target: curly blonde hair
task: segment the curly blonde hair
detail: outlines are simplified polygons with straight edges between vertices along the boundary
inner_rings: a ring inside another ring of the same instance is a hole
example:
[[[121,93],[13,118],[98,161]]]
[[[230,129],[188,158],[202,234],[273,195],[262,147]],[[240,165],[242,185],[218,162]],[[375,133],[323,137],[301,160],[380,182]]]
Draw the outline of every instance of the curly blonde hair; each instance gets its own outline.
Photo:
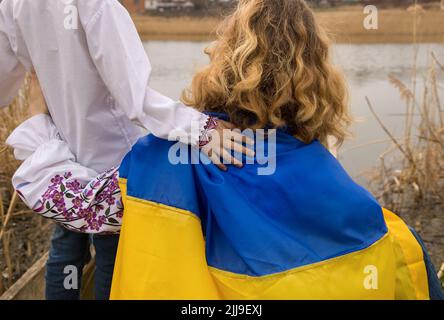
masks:
[[[210,57],[211,61],[209,65],[195,75],[191,87],[183,93],[182,99],[185,104],[206,112],[222,112],[228,114],[232,123],[242,129],[250,128],[255,129],[268,127],[279,128],[285,127],[290,133],[308,144],[316,139],[327,145],[327,138],[331,136],[336,138],[336,142],[339,146],[348,135],[347,129],[351,122],[348,107],[348,97],[346,85],[342,75],[332,64],[329,57],[330,43],[323,29],[317,24],[313,12],[303,0],[240,0],[235,12],[225,19],[218,33],[218,40],[205,51]]]

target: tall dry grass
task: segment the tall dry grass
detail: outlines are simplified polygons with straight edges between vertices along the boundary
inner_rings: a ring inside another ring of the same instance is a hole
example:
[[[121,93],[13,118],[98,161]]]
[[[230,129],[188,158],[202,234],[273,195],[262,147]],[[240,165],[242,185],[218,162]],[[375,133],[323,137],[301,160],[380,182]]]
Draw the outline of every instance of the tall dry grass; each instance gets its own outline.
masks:
[[[424,85],[420,93],[416,93],[416,83],[406,84],[394,76],[390,76],[390,82],[399,90],[400,94],[406,105],[405,122],[405,131],[403,139],[397,139],[383,123],[374,111],[368,99],[369,107],[380,124],[391,140],[393,144],[380,158],[381,163],[380,169],[371,181],[379,191],[378,195],[389,207],[396,211],[404,210],[406,206],[413,206],[422,207],[432,205],[444,205],[444,117],[439,93],[442,89],[437,78],[444,73],[444,68],[433,53],[430,53],[430,61],[427,73],[424,77]],[[391,157],[396,150],[401,157]]]
[[[376,195],[381,204],[402,216],[424,236],[435,264],[441,265],[438,275],[444,284],[444,245],[442,233],[444,226],[444,112],[441,100],[444,89],[444,66],[432,51],[428,53],[427,69],[424,74],[418,74],[417,62],[419,49],[418,42],[419,26],[424,17],[424,11],[415,0],[414,5],[408,9],[413,14],[412,33],[412,39],[413,57],[410,83],[405,83],[393,75],[389,75],[389,81],[399,92],[401,99],[405,102],[404,131],[403,139],[396,138],[375,112],[368,97],[367,102],[372,113],[393,144],[380,157],[380,165],[369,178],[370,188]]]
[[[30,81],[27,77],[23,86],[15,100],[12,104],[4,109],[0,110],[0,203],[0,246],[2,255],[0,258],[0,265],[3,269],[0,275],[0,295],[8,286],[12,285],[14,269],[13,264],[14,262],[11,256],[11,245],[10,247],[11,234],[8,230],[8,225],[14,210],[17,205],[17,196],[13,191],[11,183],[11,178],[19,164],[14,158],[12,150],[5,145],[5,140],[9,135],[25,118],[29,104]]]
[[[0,194],[5,197],[11,196],[12,187],[10,183],[12,175],[15,171],[18,165],[18,161],[14,157],[11,149],[8,148],[5,144],[6,139],[15,128],[25,119],[28,109],[30,97],[30,79],[27,78],[19,94],[11,105],[4,109],[0,109],[0,185]]]
[[[30,95],[31,91],[31,78],[27,77],[21,90],[13,103],[9,106],[0,110],[0,295],[12,285],[34,262],[38,260],[47,249],[49,241],[49,235],[51,224],[43,222],[41,218],[34,214],[28,209],[24,203],[20,201],[11,184],[11,178],[20,163],[14,158],[12,150],[5,145],[5,140],[14,129],[25,120],[28,114],[28,108],[32,99]]]
[[[391,74],[389,77],[390,83],[399,90],[399,94],[405,104],[405,116],[404,135],[401,139],[396,138],[375,112],[369,99],[367,99],[370,110],[388,136],[392,143],[390,147],[380,157],[380,165],[371,175],[369,180],[370,188],[376,195],[381,204],[399,214],[422,233],[430,247],[429,248],[438,267],[442,265],[439,274],[444,282],[444,244],[442,235],[444,224],[444,112],[441,99],[443,92],[444,66],[431,51],[428,56],[428,67],[425,74],[417,75],[416,60],[418,46],[414,45],[415,54],[410,83],[405,83]]]

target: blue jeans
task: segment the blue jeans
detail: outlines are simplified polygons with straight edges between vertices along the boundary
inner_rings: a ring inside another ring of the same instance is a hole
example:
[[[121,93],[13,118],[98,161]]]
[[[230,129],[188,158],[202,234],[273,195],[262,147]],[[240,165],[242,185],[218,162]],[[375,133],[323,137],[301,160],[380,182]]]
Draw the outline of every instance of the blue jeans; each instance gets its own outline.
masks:
[[[96,300],[108,300],[110,293],[113,272],[119,237],[118,235],[102,236],[91,236],[70,231],[58,225],[57,224],[51,242],[51,246],[46,273],[46,300],[79,300],[83,267],[87,264],[90,258],[89,248],[91,243],[94,245],[96,253],[96,267],[94,277],[94,291]]]

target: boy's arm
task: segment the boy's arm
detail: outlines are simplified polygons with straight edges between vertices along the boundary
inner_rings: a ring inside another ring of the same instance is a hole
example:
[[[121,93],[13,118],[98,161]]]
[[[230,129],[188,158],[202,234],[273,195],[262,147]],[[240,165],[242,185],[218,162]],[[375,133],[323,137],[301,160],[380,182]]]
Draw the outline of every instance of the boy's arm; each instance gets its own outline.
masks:
[[[201,148],[219,168],[226,170],[225,164],[234,164],[240,167],[242,164],[232,156],[231,151],[242,153],[251,156],[255,154],[243,146],[243,141],[247,141],[250,145],[254,143],[233,130],[232,125],[223,121],[209,117],[178,102],[172,100],[155,91],[148,86],[151,70],[151,66],[142,43],[132,20],[125,8],[117,0],[103,0],[92,18],[87,21],[82,21],[86,33],[89,50],[96,67],[112,96],[118,104],[132,120],[136,120],[157,137],[170,140],[177,140]]]
[[[169,139],[171,132],[182,133],[191,139],[190,144],[197,146],[201,129],[205,126],[208,117],[149,88],[148,84],[151,71],[151,65],[133,22],[126,9],[114,0],[105,0],[91,20],[84,25],[91,56],[103,80],[119,106],[124,109],[129,118],[137,121],[158,138]],[[193,133],[193,123],[196,128]]]
[[[14,29],[11,12],[11,1],[3,1],[0,5],[0,107],[6,107],[13,101],[23,83],[26,72],[25,68],[17,58],[12,48],[12,45],[10,39],[14,37]]]
[[[62,141],[58,135],[57,129],[48,115],[41,114],[33,117],[25,122],[15,130],[7,140],[7,144],[13,147],[17,159],[24,161],[13,177],[13,185],[24,202],[36,212],[46,218],[51,219],[69,229],[78,232],[94,234],[101,234],[118,233],[120,230],[123,212],[120,190],[118,184],[118,169],[112,169],[104,173],[100,174],[77,163],[66,142]]]

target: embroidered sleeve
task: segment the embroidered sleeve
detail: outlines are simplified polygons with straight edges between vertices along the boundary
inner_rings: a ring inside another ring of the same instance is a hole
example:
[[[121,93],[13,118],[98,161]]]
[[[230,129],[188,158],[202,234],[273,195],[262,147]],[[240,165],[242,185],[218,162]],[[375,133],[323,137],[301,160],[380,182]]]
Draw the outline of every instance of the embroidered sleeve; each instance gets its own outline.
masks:
[[[123,215],[123,209],[121,195],[118,183],[118,169],[112,169],[98,176],[86,185],[84,185],[73,177],[71,172],[67,172],[62,175],[56,175],[50,181],[48,188],[34,207],[33,210],[45,217],[53,220],[61,224],[71,230],[84,233],[114,233],[119,232]],[[20,187],[16,190],[20,191]]]
[[[201,149],[211,142],[212,140],[212,132],[216,129],[218,124],[217,122],[217,118],[209,116],[207,121],[205,125],[201,131],[199,139],[199,149]]]
[[[25,203],[36,212],[46,218],[51,219],[71,230],[84,233],[95,234],[112,234],[120,231],[123,210],[120,190],[118,184],[118,169],[112,169],[101,174],[82,165],[77,162],[67,143],[61,139],[55,126],[49,116],[40,115],[27,120],[15,130],[7,140],[7,144],[14,148],[15,156],[23,162],[14,174],[12,181],[14,187]]]

